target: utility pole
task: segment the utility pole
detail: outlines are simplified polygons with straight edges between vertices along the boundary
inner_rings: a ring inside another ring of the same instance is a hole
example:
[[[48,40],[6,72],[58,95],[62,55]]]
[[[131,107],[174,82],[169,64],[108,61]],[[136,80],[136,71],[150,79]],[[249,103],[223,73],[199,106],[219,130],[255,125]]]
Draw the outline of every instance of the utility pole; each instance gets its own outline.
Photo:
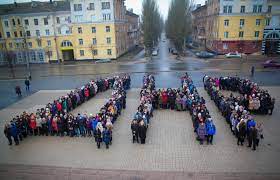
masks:
[[[25,52],[25,57],[24,55],[26,63],[27,66],[28,78],[31,79],[31,72],[30,68],[29,55],[28,48],[27,39],[26,30],[24,27],[24,31],[23,33],[24,37],[23,42],[24,40],[24,48],[23,48]]]

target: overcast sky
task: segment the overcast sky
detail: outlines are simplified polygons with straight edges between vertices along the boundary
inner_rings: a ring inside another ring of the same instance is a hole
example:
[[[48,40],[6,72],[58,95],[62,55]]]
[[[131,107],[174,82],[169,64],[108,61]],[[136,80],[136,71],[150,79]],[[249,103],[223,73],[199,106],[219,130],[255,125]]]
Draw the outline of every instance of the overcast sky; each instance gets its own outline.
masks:
[[[135,14],[141,14],[142,2],[144,0],[126,0],[126,4],[127,8],[133,8]],[[167,16],[168,12],[168,10],[169,4],[171,0],[156,0],[158,4],[161,14],[165,17]],[[0,0],[0,4],[9,3],[13,3],[14,1],[15,0]],[[194,0],[194,3],[197,4],[204,4],[205,0]],[[20,3],[21,2],[29,2],[32,0],[16,0],[16,2]],[[36,0],[39,1],[49,1],[47,0]]]

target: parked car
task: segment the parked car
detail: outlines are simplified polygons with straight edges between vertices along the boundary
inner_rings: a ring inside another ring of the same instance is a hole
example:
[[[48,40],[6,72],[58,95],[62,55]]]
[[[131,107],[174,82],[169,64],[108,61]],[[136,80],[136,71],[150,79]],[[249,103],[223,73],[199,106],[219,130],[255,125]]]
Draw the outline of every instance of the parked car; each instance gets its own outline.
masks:
[[[196,56],[200,58],[211,58],[215,56],[215,54],[205,51],[203,51],[195,53]]]
[[[95,63],[110,63],[111,61],[111,59],[102,59],[95,61]]]
[[[171,52],[173,55],[178,55],[178,51],[174,48],[173,49],[172,47]]]
[[[274,68],[280,68],[280,63],[274,60],[268,60],[263,63],[262,64],[264,68],[271,68],[269,67]]]
[[[227,59],[228,58],[241,58],[241,54],[237,52],[231,52],[225,55]]]
[[[152,52],[152,56],[157,56],[158,55],[158,51],[157,50],[153,50]]]

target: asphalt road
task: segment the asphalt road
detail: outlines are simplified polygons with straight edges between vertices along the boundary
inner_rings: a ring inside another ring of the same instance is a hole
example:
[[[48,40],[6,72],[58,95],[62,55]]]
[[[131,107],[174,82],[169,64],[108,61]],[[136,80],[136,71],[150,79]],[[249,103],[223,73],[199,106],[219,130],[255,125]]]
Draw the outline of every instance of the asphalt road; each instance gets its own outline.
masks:
[[[206,74],[210,74],[213,76],[232,76],[237,75],[243,77],[252,78],[249,73],[252,65],[256,66],[256,72],[253,80],[261,85],[270,86],[276,86],[280,85],[280,70],[264,70],[260,65],[263,60],[256,59],[252,58],[245,62],[239,59],[209,59],[211,60],[198,59],[189,51],[188,56],[177,61],[176,57],[168,53],[169,42],[167,41],[159,43],[159,55],[149,60],[144,58],[144,54],[142,51],[129,61],[115,61],[111,63],[101,64],[95,64],[91,62],[77,62],[79,63],[67,62],[64,64],[48,64],[32,65],[31,68],[32,75],[31,88],[31,92],[27,93],[24,90],[24,77],[26,77],[26,66],[20,66],[15,68],[15,78],[11,80],[11,73],[9,69],[5,67],[0,67],[0,95],[1,93],[0,109],[1,109],[19,100],[19,98],[15,95],[14,88],[16,85],[20,85],[23,90],[23,97],[24,97],[40,90],[57,90],[72,89],[78,87],[92,79],[108,76],[112,74],[118,74],[127,73],[132,76],[132,88],[139,88],[142,83],[142,77],[147,72],[155,74],[157,81],[156,86],[161,88],[174,87],[179,87],[179,82],[173,80],[181,76],[184,72],[188,72],[197,86],[202,86],[202,77]]]

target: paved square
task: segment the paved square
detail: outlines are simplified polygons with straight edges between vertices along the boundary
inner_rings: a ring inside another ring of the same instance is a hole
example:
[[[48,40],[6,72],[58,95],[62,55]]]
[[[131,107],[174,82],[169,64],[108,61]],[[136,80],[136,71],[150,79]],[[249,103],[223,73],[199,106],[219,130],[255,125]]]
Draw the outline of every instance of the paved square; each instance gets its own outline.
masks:
[[[280,132],[277,127],[279,127],[279,101],[280,97],[279,93],[280,87],[262,87],[268,89],[272,95],[276,98],[275,113],[271,116],[256,116],[256,120],[264,122],[264,134],[265,138],[260,144],[260,146],[255,153],[246,147],[237,146],[235,137],[230,132],[228,125],[206,92],[202,87],[198,89],[201,96],[205,98],[207,107],[215,122],[217,129],[217,134],[214,138],[214,145],[200,145],[195,141],[195,137],[190,116],[188,112],[180,112],[168,110],[156,110],[147,133],[147,141],[146,145],[132,144],[130,126],[130,122],[139,104],[139,95],[140,89],[132,89],[128,91],[127,98],[127,108],[122,113],[114,125],[113,138],[113,143],[108,151],[104,146],[98,150],[93,138],[47,137],[40,136],[27,138],[18,146],[8,146],[6,138],[1,135],[0,164],[16,164],[66,167],[77,168],[88,168],[93,169],[114,170],[163,171],[199,173],[253,173],[279,173]],[[57,97],[64,94],[69,91],[41,91],[7,108],[0,111],[1,125],[3,128],[3,121],[25,110],[33,110],[43,105]],[[74,110],[74,114],[87,112],[95,114],[110,96],[111,92],[110,90],[106,92],[99,94],[91,100]]]

